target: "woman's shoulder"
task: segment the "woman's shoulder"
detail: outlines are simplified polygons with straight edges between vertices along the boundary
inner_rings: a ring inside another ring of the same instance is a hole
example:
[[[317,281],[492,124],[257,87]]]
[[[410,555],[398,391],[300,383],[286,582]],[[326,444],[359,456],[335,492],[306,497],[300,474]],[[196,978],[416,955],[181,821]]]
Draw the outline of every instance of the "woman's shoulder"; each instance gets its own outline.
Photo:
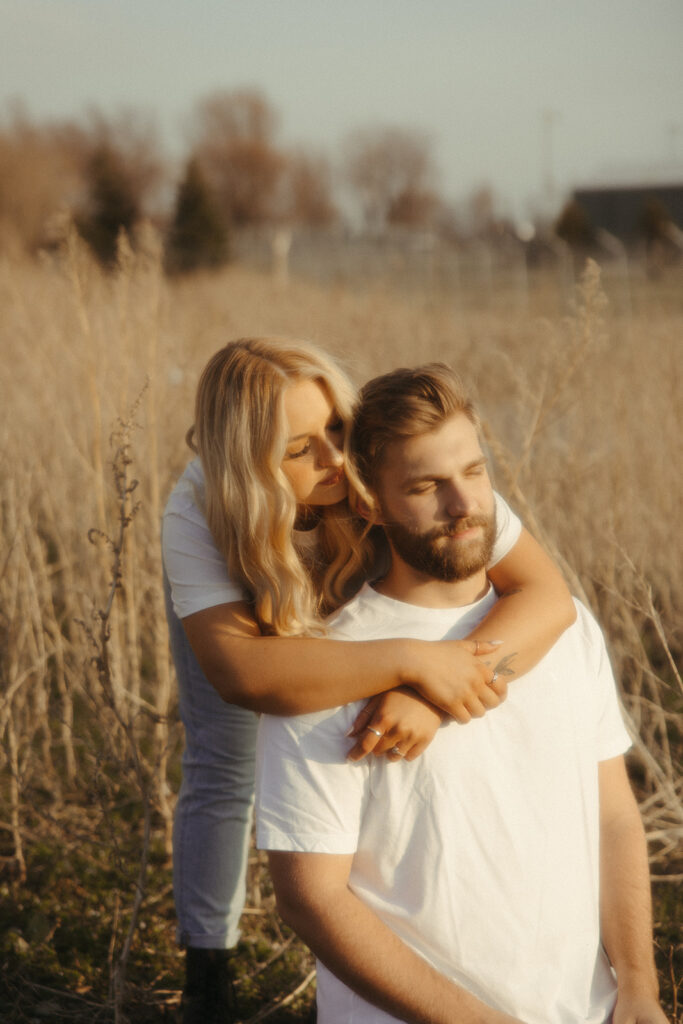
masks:
[[[204,521],[204,516],[201,505],[205,484],[203,471],[200,459],[196,457],[190,461],[170,493],[164,512],[164,518],[174,515]]]
[[[219,550],[209,529],[202,507],[204,477],[199,459],[193,459],[188,465],[170,495],[165,509],[162,530],[162,550],[165,569],[169,580],[175,613],[181,618],[215,605],[247,600],[246,590],[230,578],[223,555]]]

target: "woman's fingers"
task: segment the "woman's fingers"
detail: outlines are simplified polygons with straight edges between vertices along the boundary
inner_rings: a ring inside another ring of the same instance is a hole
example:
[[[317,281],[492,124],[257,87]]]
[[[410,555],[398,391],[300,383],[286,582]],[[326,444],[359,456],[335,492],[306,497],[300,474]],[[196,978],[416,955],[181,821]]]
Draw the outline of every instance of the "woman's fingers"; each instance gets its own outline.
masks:
[[[474,640],[463,640],[458,642],[463,649],[468,651],[476,656],[489,655],[495,652],[503,643],[503,641],[495,640],[476,639]]]
[[[366,728],[371,722],[381,702],[382,693],[369,700],[358,714],[349,733],[349,737],[360,736]]]
[[[384,735],[383,731],[375,726],[368,725],[358,731],[350,733],[351,736],[356,735],[356,741],[350,750],[347,755],[348,759],[354,761],[360,760],[369,754],[375,752],[384,752],[388,747],[384,740]],[[377,750],[379,745],[382,750]],[[357,728],[354,723],[354,730]]]
[[[389,760],[412,759],[425,749],[437,731],[443,717],[443,712],[408,687],[400,687],[370,699],[358,714],[348,735],[355,741],[347,756],[351,761],[358,761],[370,754],[387,756]],[[448,663],[448,673],[451,685],[455,691],[448,704],[448,712],[455,721],[464,725],[494,709],[505,699],[507,687],[503,679],[499,678],[489,664],[475,654],[487,654],[498,646],[496,642],[470,640],[448,643],[451,654]],[[448,653],[439,643],[442,655]]]
[[[497,696],[498,700],[494,706],[496,706],[507,698],[508,684],[505,677],[495,672],[494,673],[488,685],[490,691],[494,692]]]
[[[381,695],[363,708],[364,714],[357,717],[350,735],[357,740],[348,755],[351,760],[358,760],[370,753],[377,756],[386,755],[392,760],[397,760],[421,742],[425,747],[436,733],[443,719],[443,713],[430,705],[410,689],[401,687]]]

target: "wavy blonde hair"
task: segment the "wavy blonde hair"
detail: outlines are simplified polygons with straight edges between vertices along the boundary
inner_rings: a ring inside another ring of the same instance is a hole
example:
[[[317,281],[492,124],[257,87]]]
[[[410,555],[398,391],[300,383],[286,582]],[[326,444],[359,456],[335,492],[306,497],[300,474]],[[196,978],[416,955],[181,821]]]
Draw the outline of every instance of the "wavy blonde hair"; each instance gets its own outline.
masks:
[[[345,501],[321,512],[318,552],[314,564],[306,566],[295,546],[293,534],[297,508],[292,488],[281,468],[288,438],[283,402],[284,391],[295,382],[312,380],[322,385],[349,432],[355,389],[337,365],[326,354],[306,344],[278,338],[262,337],[234,340],[212,356],[200,377],[195,404],[195,424],[188,433],[188,443],[199,454],[205,478],[204,510],[210,531],[225,559],[231,578],[243,583],[252,597],[256,619],[265,634],[296,635],[321,631],[321,616],[339,606],[357,588],[371,557],[362,540],[362,525]]]

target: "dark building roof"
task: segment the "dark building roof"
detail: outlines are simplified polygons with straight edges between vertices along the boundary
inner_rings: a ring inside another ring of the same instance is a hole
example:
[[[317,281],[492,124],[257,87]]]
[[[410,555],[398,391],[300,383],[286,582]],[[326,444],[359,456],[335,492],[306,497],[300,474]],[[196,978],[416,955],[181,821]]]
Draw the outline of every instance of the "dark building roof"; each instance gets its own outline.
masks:
[[[626,241],[632,241],[645,235],[648,219],[662,214],[679,227],[683,227],[683,184],[593,188],[582,188],[574,191],[573,198],[585,211],[593,225],[603,229]]]

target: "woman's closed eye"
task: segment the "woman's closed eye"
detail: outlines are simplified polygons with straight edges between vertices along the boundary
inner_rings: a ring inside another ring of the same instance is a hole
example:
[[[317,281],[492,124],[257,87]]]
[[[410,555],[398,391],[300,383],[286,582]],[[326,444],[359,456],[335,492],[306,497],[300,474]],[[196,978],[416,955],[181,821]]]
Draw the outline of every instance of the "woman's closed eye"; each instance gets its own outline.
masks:
[[[300,449],[294,451],[286,452],[285,455],[285,459],[291,460],[300,458],[306,455],[310,452],[312,447],[310,441],[309,441]]]

